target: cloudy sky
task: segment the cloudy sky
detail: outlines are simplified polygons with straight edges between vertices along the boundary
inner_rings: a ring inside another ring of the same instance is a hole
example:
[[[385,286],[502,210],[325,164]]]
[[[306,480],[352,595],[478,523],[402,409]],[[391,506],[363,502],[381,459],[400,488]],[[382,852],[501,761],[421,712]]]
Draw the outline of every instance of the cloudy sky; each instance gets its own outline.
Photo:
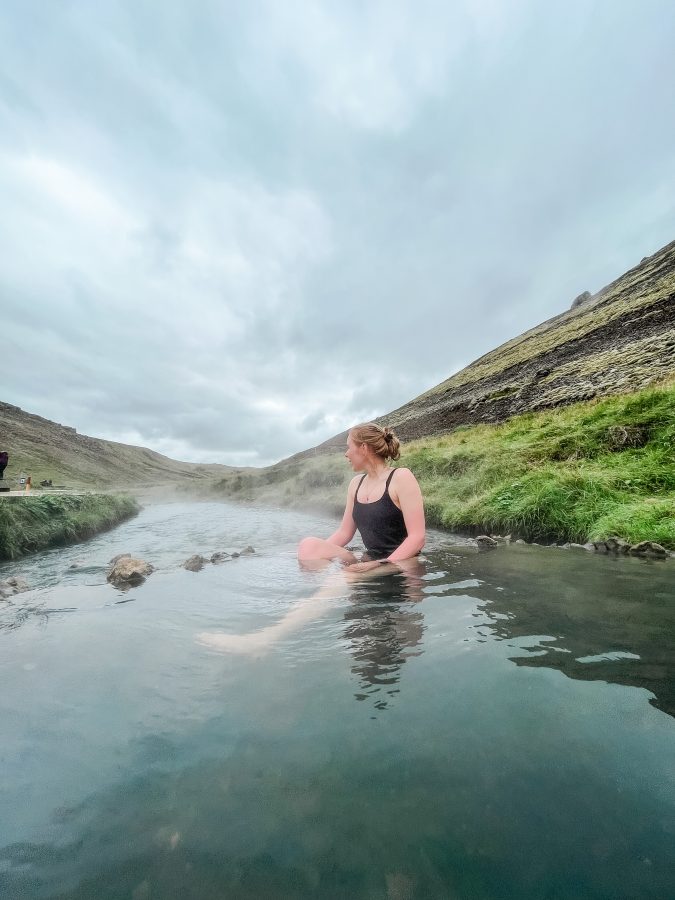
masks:
[[[436,2],[281,0],[233,2],[210,0],[6,0],[0,19],[0,399],[92,435],[146,446],[183,460],[258,466],[310,447],[354,423],[395,408],[504,341],[562,310],[584,289],[594,291],[675,237],[675,5],[669,0],[461,0]]]

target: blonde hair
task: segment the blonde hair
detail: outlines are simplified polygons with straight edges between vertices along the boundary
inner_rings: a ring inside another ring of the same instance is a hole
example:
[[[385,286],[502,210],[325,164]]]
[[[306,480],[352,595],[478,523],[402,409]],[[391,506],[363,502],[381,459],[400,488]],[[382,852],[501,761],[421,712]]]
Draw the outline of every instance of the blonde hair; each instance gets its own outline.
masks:
[[[375,454],[384,459],[390,458],[397,461],[400,457],[400,442],[392,430],[387,427],[383,428],[373,422],[360,424],[352,428],[349,433],[356,443],[364,443],[371,447]]]

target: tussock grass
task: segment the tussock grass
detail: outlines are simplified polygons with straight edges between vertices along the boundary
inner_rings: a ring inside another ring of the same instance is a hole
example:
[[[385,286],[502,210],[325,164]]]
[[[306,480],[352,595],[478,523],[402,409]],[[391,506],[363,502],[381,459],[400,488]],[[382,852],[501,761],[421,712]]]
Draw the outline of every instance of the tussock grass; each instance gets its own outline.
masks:
[[[408,445],[403,462],[417,474],[423,489],[430,523],[456,530],[510,532],[531,540],[558,540],[581,541],[617,535],[632,542],[649,539],[675,549],[675,387],[672,383],[639,392],[544,412],[523,414],[500,425],[470,427],[433,441],[424,440]]]
[[[125,495],[84,494],[80,495],[50,495],[0,500],[0,560],[13,559],[51,546],[83,540],[103,531],[136,514],[140,508],[134,499]]]

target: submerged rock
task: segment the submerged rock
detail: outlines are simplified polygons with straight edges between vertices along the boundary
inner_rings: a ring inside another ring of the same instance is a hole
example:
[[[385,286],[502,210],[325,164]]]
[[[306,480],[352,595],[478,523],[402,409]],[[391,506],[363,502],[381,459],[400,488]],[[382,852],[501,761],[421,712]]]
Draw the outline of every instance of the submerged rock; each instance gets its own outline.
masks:
[[[11,596],[30,590],[30,586],[26,580],[19,576],[11,576],[11,577],[0,582],[0,599],[5,599]]]
[[[480,549],[492,549],[498,546],[498,541],[491,537],[487,535],[480,535],[475,538],[476,543]]]
[[[183,564],[183,566],[186,570],[195,572],[201,570],[208,561],[206,558],[199,554],[195,554],[186,560]]]
[[[224,551],[218,551],[211,556],[210,560],[212,564],[219,564],[230,558],[230,554]]]
[[[146,577],[154,571],[154,567],[149,563],[143,560],[134,558],[128,554],[124,554],[116,557],[107,575],[107,581],[118,587],[126,587],[138,585],[144,582]]]
[[[240,555],[246,555],[253,554],[256,552],[254,548],[252,546],[248,545],[247,547],[240,551]]]
[[[131,554],[127,553],[123,553],[117,555],[110,560],[109,563],[110,566],[114,566],[119,560],[126,558],[131,558]]]

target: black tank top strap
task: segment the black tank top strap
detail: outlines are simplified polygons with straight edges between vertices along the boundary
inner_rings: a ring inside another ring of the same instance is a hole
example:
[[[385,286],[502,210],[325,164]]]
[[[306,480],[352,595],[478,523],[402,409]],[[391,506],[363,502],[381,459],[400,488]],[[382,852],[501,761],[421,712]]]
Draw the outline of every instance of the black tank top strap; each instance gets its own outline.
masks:
[[[388,491],[390,483],[394,474],[397,468],[393,468],[390,474],[387,479],[385,487],[385,490]]]
[[[365,478],[367,473],[365,473],[361,478],[357,486],[355,493],[354,500],[357,501],[358,499],[358,493],[361,486]]]

